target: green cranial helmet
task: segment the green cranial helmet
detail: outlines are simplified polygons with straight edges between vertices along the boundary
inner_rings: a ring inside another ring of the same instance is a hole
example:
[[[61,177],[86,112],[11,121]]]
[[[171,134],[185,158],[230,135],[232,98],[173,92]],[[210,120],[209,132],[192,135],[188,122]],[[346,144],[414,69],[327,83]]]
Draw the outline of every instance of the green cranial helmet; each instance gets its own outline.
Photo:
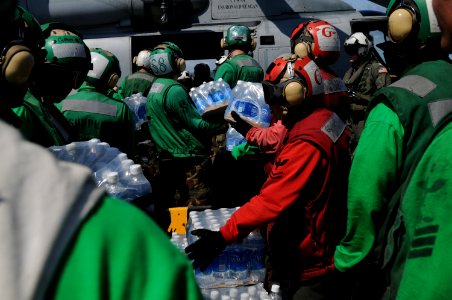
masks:
[[[440,29],[436,17],[432,8],[432,0],[391,0],[388,6],[386,14],[388,17],[388,36],[393,43],[401,43],[405,42],[412,43],[420,43],[421,46],[428,43],[435,43],[439,41],[440,37]]]
[[[233,25],[227,29],[225,37],[221,41],[221,47],[224,49],[239,49],[247,51],[254,50],[255,46],[255,42],[251,35],[251,31],[248,27],[241,25]]]
[[[176,75],[178,75],[185,70],[185,61],[181,49],[175,44],[171,42],[163,42],[155,47],[151,52],[150,56],[152,73],[160,77],[170,77]]]
[[[121,75],[121,73],[119,61],[115,55],[108,51],[100,48],[90,48],[92,68],[87,74],[86,81],[92,84],[101,88],[112,88],[115,86]]]
[[[91,67],[91,58],[90,51],[81,38],[71,35],[64,35],[62,36],[50,36],[45,39],[45,44],[43,48],[46,54],[45,59],[45,63],[52,64],[67,68],[73,71],[87,72]]]

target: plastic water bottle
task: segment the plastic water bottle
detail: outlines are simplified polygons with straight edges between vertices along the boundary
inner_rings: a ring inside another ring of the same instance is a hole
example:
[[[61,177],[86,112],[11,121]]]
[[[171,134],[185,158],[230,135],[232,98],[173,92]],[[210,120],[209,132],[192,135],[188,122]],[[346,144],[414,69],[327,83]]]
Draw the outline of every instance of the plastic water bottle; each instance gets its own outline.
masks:
[[[197,110],[200,114],[203,114],[205,112],[207,105],[207,104],[200,93],[194,88],[191,89],[193,90],[190,95],[193,102]]]
[[[120,167],[118,170],[119,178],[120,182],[124,185],[126,185],[129,183],[130,179],[130,166],[134,164],[135,164],[133,160],[129,159],[125,159],[120,162]]]
[[[103,154],[103,149],[102,147],[98,149],[98,147],[97,147],[100,142],[100,140],[96,138],[92,138],[94,139],[90,139],[87,143],[87,147],[85,159],[83,164],[91,168],[94,164],[97,159]]]
[[[267,104],[265,103],[261,105],[261,114],[259,120],[260,126],[263,127],[269,127],[272,119],[272,115],[270,106]]]
[[[238,131],[237,131],[231,126],[229,124],[229,127],[226,133],[226,150],[228,151],[232,151],[233,147],[241,144],[247,141],[246,140]]]
[[[240,296],[240,300],[249,300],[249,294],[245,292],[243,293],[241,293]]]
[[[203,98],[205,103],[206,103],[206,106],[212,106],[214,103],[214,101],[208,89],[208,83],[203,83],[197,88],[196,89],[200,94]]]
[[[208,87],[209,85],[211,95],[213,100],[216,105],[220,105],[222,106],[228,103],[229,102],[230,94],[230,89],[229,84],[225,82],[221,77],[220,79],[219,79],[215,81],[209,82]]]
[[[233,108],[237,113],[243,117],[258,121],[259,113],[259,108],[252,100],[248,99],[239,99],[234,101],[234,105]]]
[[[230,277],[236,280],[240,281],[244,281],[249,279],[248,261],[250,254],[250,250],[246,248],[241,245],[236,245],[231,247],[229,251],[230,271]]]
[[[229,295],[231,300],[238,300],[238,296],[239,292],[237,288],[232,287],[232,288],[229,289]]]
[[[118,172],[118,170],[120,170],[121,165],[121,161],[126,160],[128,156],[124,153],[118,153],[115,158],[111,159],[108,163],[105,164],[96,171],[93,174],[98,185],[100,185],[106,180],[106,176],[111,172]]]
[[[243,243],[245,247],[249,249],[249,258],[248,262],[249,266],[251,280],[259,282],[263,281],[265,274],[265,265],[264,261],[265,249],[265,243],[259,231],[255,230],[250,233]]]
[[[228,278],[229,278],[230,274],[229,273],[230,268],[229,263],[229,258],[230,254],[228,252],[227,248],[226,248],[215,258],[211,264],[212,276],[217,280],[224,280]]]
[[[80,163],[85,160],[85,155],[87,151],[88,148],[86,143],[80,142],[73,142],[64,146],[64,149],[59,158],[61,160],[78,163]]]
[[[261,291],[259,294],[260,300],[271,300],[270,295],[267,295],[269,294],[265,291]]]
[[[276,283],[273,283],[271,287],[271,292],[269,294],[271,300],[282,300],[282,297],[280,289],[280,285]]]
[[[126,189],[119,182],[119,177],[117,172],[109,172],[106,176],[106,180],[105,187],[108,193],[111,195],[121,198],[126,193]]]
[[[217,290],[215,289],[211,291],[210,295],[210,299],[213,300],[219,300],[220,298],[220,292]]]
[[[91,169],[95,172],[102,168],[103,167],[110,162],[120,154],[121,152],[118,148],[112,147],[107,143],[105,142],[101,142],[96,145],[96,151],[99,152],[98,158],[92,163]]]
[[[135,123],[137,129],[139,129],[144,122],[145,122],[147,118],[146,105],[147,98],[143,96],[141,92],[139,92],[123,99],[123,101],[129,108],[132,112],[132,116]]]
[[[130,166],[130,180],[127,186],[127,188],[132,190],[135,197],[136,198],[147,195],[152,193],[152,189],[151,185],[144,175],[140,164],[134,164]]]

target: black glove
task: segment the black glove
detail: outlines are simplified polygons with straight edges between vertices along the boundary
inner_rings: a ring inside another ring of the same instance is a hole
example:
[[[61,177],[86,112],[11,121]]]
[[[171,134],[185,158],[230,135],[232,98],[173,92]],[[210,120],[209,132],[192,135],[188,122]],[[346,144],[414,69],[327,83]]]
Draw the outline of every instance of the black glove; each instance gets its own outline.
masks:
[[[235,121],[236,122],[231,122],[231,126],[245,138],[248,132],[253,126],[248,123],[242,119],[238,113],[234,111],[231,111],[231,115]]]
[[[185,248],[185,251],[190,259],[193,260],[193,266],[195,269],[199,267],[200,271],[204,271],[226,246],[227,244],[221,233],[218,231],[213,231],[205,229],[199,229],[191,231],[191,234],[198,236],[199,238],[198,240]]]

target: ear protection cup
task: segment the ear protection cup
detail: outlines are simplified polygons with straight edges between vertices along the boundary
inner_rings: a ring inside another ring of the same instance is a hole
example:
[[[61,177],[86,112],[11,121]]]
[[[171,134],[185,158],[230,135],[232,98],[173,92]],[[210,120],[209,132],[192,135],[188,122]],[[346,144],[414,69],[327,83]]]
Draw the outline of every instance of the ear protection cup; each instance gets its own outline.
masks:
[[[227,43],[224,37],[223,37],[220,42],[220,45],[222,49],[226,49],[227,47]]]
[[[257,44],[256,39],[252,39],[251,42],[251,50],[253,50],[254,51],[256,47]]]
[[[311,47],[308,43],[302,42],[297,44],[296,44],[293,51],[294,51],[294,55],[295,54],[299,57],[304,57],[309,56],[312,51]]]
[[[114,88],[119,80],[119,78],[118,74],[114,73],[112,73],[109,78],[107,82],[107,86],[110,88]]]
[[[102,88],[105,87],[113,88],[116,84],[121,76],[121,72],[120,68],[119,61],[115,55],[108,51],[100,48],[91,48],[91,55],[92,69],[88,73],[84,80],[94,85]]]
[[[283,96],[288,103],[293,106],[295,106],[299,105],[304,101],[306,93],[306,87],[303,85],[298,81],[290,81],[284,88],[283,92]]]
[[[8,82],[12,84],[21,84],[26,82],[30,76],[34,65],[34,57],[29,48],[23,45],[18,44],[14,44],[7,47],[3,52],[1,59],[2,77]]]
[[[388,35],[393,42],[398,43],[402,42],[409,36],[413,29],[413,25],[417,22],[416,17],[414,13],[408,9],[403,7],[395,10],[391,13],[388,19]]]
[[[177,68],[178,69],[180,73],[184,71],[186,68],[186,64],[185,59],[181,58],[177,58],[176,60],[176,64]]]

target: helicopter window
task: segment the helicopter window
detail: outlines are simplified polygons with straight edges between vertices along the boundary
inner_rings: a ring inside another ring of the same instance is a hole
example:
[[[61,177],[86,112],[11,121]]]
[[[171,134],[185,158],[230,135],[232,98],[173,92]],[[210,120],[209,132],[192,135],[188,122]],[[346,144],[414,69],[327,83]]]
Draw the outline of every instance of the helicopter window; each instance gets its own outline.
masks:
[[[263,45],[275,45],[275,39],[273,35],[271,36],[260,36],[260,44]]]

